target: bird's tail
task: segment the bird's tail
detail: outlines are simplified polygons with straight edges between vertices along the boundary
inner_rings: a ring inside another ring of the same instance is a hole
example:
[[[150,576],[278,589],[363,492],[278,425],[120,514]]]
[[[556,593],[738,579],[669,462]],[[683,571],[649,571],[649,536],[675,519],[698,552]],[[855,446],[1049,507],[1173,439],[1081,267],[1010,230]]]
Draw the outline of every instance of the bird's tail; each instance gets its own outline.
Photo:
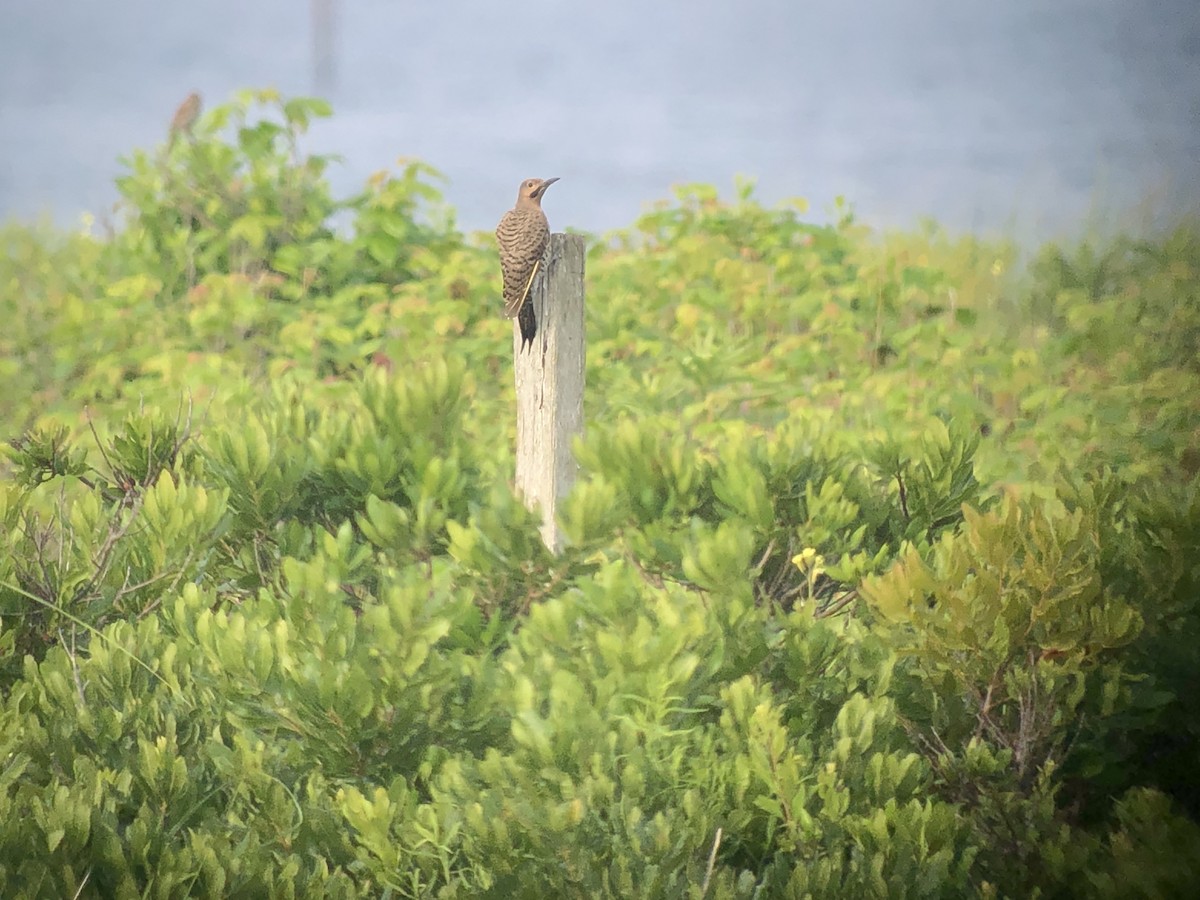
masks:
[[[537,323],[532,300],[528,298],[520,309],[517,317],[522,339],[521,350],[523,352],[526,346],[531,345],[537,332]]]

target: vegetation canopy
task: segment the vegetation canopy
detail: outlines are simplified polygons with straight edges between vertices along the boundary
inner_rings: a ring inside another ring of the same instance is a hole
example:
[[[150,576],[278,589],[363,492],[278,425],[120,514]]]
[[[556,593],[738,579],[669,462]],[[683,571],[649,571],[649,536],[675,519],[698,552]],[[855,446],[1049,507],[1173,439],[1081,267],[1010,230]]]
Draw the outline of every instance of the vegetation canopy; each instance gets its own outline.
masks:
[[[0,897],[1183,897],[1200,882],[1200,712],[1195,687],[1200,645],[1200,227],[1193,221],[1156,237],[1046,247],[1023,269],[1012,247],[939,232],[871,235],[842,204],[827,225],[807,222],[802,201],[767,209],[742,179],[729,200],[707,185],[685,185],[620,232],[589,239],[586,434],[575,447],[582,472],[561,519],[570,546],[551,557],[513,489],[511,324],[502,318],[494,238],[459,232],[430,166],[410,161],[338,199],[301,138],[326,104],[256,90],[205,114],[190,137],[125,159],[116,220],[73,233],[13,224],[0,233],[0,781]]]

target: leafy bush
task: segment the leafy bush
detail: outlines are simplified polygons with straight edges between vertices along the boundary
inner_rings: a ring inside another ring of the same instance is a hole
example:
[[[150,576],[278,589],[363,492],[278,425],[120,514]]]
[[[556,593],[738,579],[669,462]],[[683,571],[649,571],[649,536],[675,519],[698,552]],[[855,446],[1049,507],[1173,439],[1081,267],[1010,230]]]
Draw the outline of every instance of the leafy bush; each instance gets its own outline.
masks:
[[[251,92],[207,114],[192,141],[129,157],[121,225],[103,239],[9,226],[0,263],[5,445],[0,484],[0,896],[653,896],[734,897],[1184,896],[1200,878],[1196,671],[1200,544],[1196,368],[1186,346],[1200,248],[1190,228],[1101,255],[1046,248],[1028,280],[1011,276],[1012,250],[927,230],[873,240],[843,206],[826,227],[802,221],[803,203],[766,210],[742,181],[732,202],[697,184],[589,248],[588,433],[575,446],[582,474],[561,515],[571,545],[553,557],[510,485],[512,382],[490,238],[461,235],[420,163],[339,201],[300,140],[322,103]]]

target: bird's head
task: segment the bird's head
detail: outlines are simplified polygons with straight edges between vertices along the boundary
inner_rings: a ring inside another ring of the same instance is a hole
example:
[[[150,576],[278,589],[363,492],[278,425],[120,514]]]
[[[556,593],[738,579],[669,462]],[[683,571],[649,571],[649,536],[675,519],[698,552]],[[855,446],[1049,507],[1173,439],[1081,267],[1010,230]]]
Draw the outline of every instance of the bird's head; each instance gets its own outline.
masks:
[[[527,204],[540,205],[541,198],[548,187],[560,179],[557,177],[546,179],[530,178],[521,183],[518,194],[518,204]]]

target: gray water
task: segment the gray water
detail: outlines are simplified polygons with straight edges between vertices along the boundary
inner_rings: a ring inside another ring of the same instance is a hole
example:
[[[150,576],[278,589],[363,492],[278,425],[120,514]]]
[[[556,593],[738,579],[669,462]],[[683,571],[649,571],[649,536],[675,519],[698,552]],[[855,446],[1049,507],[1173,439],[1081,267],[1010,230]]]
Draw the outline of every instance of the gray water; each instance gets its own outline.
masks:
[[[1088,227],[1134,227],[1146,209],[1170,213],[1200,209],[1200,2],[1117,0],[610,0],[591,4],[527,0],[445,2],[336,0],[335,78],[325,91],[337,113],[310,133],[306,148],[343,156],[333,183],[344,194],[401,156],[422,158],[447,174],[446,194],[465,228],[492,228],[525,176],[562,176],[545,203],[553,225],[598,232],[625,224],[680,182],[708,181],[729,192],[737,172],[756,177],[764,201],[804,195],[818,217],[840,193],[868,223],[904,226],[928,214],[954,230],[991,231],[1022,238],[1074,233]],[[194,88],[211,104],[246,86],[275,86],[289,95],[314,92],[314,44],[309,0],[213,0],[186,4],[151,0],[0,0],[0,219],[50,214],[65,225],[112,204],[120,154],[161,141],[176,104]]]

